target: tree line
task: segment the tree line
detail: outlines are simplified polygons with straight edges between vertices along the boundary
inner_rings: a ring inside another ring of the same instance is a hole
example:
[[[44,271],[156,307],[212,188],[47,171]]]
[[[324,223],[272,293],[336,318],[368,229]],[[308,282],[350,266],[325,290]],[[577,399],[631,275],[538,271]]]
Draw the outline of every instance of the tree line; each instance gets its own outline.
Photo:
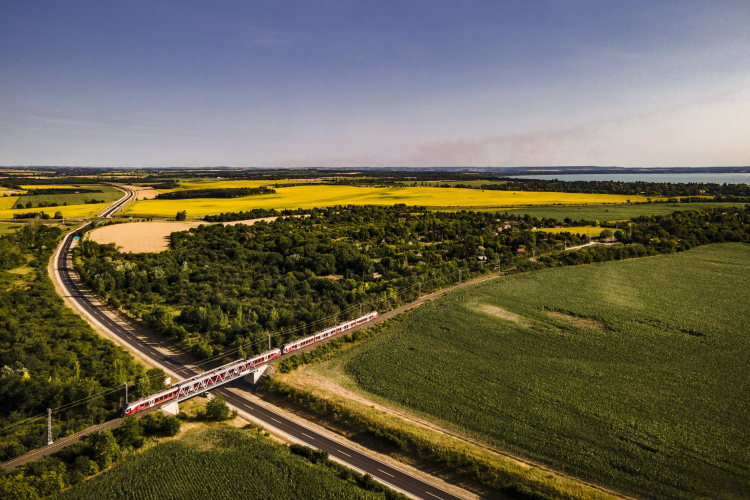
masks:
[[[228,188],[206,189],[194,189],[177,191],[166,193],[161,193],[153,199],[167,199],[172,200],[202,198],[236,198],[256,195],[271,194],[275,194],[276,190],[263,186],[253,188]]]
[[[718,195],[745,198],[750,197],[750,187],[746,184],[726,184],[697,182],[685,183],[636,181],[631,182],[621,181],[615,181],[581,180],[577,181],[507,178],[497,178],[504,183],[476,186],[449,182],[440,186],[473,189],[512,191],[535,191],[603,194],[636,195],[671,197],[711,196]]]

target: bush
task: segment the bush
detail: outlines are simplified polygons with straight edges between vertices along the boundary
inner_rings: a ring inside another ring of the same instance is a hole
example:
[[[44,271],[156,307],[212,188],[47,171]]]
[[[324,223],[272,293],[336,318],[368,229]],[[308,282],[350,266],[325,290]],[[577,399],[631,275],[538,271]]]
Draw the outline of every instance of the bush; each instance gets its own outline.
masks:
[[[328,451],[322,450],[318,450],[302,445],[294,443],[296,444],[290,444],[289,448],[291,453],[301,456],[311,462],[314,463],[324,462],[328,460],[329,455]]]
[[[394,435],[374,427],[368,427],[367,432],[371,435],[399,449],[404,450],[406,449],[406,443]]]
[[[186,211],[178,211],[176,215],[176,220],[179,221],[185,221],[186,219]]]
[[[207,359],[213,355],[213,351],[212,347],[205,342],[195,343],[191,348],[191,352],[194,356],[200,360]]]
[[[75,461],[74,460],[73,470],[78,472],[87,477],[94,475],[99,473],[99,468],[95,462],[85,455],[82,455],[77,457]]]
[[[213,421],[223,421],[229,419],[231,414],[231,411],[220,394],[217,394],[213,399],[206,404],[205,419]]]
[[[135,417],[131,415],[126,417],[120,427],[113,432],[120,446],[127,447],[139,448],[144,444],[144,439],[142,435],[142,427],[140,421]]]
[[[147,415],[141,419],[141,424],[148,435],[159,434],[167,436],[174,436],[180,431],[181,423],[177,417],[170,415],[166,416],[158,412]]]
[[[89,445],[92,451],[92,459],[96,462],[100,469],[106,469],[115,461],[120,457],[120,448],[111,430],[106,429],[104,430],[92,433],[89,437]]]
[[[179,419],[175,416],[169,416],[163,417],[161,428],[162,433],[167,436],[174,436],[178,434],[181,427],[181,423]]]

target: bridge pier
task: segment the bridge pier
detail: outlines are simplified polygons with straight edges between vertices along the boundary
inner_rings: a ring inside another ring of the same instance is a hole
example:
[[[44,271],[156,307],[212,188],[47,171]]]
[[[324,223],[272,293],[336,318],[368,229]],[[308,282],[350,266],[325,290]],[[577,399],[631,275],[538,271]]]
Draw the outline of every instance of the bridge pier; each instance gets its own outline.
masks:
[[[161,407],[160,409],[163,413],[176,416],[179,412],[179,405],[177,401],[173,401]]]
[[[265,367],[263,367],[243,377],[244,381],[252,385],[254,385],[258,382],[261,377],[265,372]]]
[[[243,377],[246,382],[252,385],[256,385],[264,375],[270,376],[275,373],[274,368],[270,365],[263,365],[257,370]]]

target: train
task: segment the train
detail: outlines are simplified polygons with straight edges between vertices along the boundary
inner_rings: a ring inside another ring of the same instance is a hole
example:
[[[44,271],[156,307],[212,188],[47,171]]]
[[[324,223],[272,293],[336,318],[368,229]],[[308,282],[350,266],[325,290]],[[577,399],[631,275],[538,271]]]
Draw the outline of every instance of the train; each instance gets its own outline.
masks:
[[[169,388],[128,404],[122,410],[123,416],[128,416],[174,399],[178,396],[180,389],[195,383],[197,387],[209,378],[212,382],[228,370],[234,370],[238,369],[247,370],[269,362],[282,355],[307,346],[373,320],[379,316],[376,310],[352,320],[340,324],[307,337],[283,344],[281,348],[273,349],[244,360],[240,359],[223,366],[175,384]]]

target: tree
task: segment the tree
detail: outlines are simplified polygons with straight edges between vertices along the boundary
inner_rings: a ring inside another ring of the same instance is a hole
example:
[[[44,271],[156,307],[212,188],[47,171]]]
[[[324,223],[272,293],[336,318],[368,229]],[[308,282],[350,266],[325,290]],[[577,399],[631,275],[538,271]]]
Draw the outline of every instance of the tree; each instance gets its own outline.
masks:
[[[200,360],[206,359],[212,356],[214,350],[207,343],[203,342],[195,344],[191,347],[191,352]]]
[[[49,471],[44,473],[34,481],[36,489],[41,496],[44,497],[51,496],[61,492],[65,487],[63,475],[56,471]]]
[[[176,220],[179,221],[185,221],[186,219],[186,211],[182,210],[184,211],[178,211],[176,215]]]
[[[180,420],[175,416],[170,415],[163,418],[161,425],[161,430],[165,435],[170,436],[174,436],[179,433],[181,425]]]
[[[163,370],[159,368],[152,368],[146,371],[146,376],[149,378],[151,386],[154,390],[162,390],[165,386],[165,382],[166,376]]]
[[[124,447],[129,446],[135,448],[139,448],[143,445],[144,441],[142,434],[142,429],[138,419],[131,415],[126,417],[120,427],[115,430],[115,434],[120,445]]]
[[[0,478],[0,498],[10,498],[20,500],[35,500],[39,498],[39,496],[36,490],[30,483],[29,478],[25,478],[23,474],[17,474],[13,475],[10,475]]]
[[[227,420],[230,415],[230,410],[222,396],[218,393],[213,399],[206,404],[206,419],[216,421],[220,421]]]
[[[79,455],[74,462],[73,469],[87,477],[93,475],[98,474],[99,468],[95,462],[91,460],[85,455]]]
[[[106,429],[91,434],[89,440],[93,456],[92,457],[101,469],[107,469],[119,456],[120,448],[111,430]]]
[[[605,229],[601,231],[600,235],[600,239],[604,239],[609,238],[612,236],[612,231],[609,229]]]
[[[56,211],[53,218],[56,219],[63,219],[64,217],[61,211]]]

